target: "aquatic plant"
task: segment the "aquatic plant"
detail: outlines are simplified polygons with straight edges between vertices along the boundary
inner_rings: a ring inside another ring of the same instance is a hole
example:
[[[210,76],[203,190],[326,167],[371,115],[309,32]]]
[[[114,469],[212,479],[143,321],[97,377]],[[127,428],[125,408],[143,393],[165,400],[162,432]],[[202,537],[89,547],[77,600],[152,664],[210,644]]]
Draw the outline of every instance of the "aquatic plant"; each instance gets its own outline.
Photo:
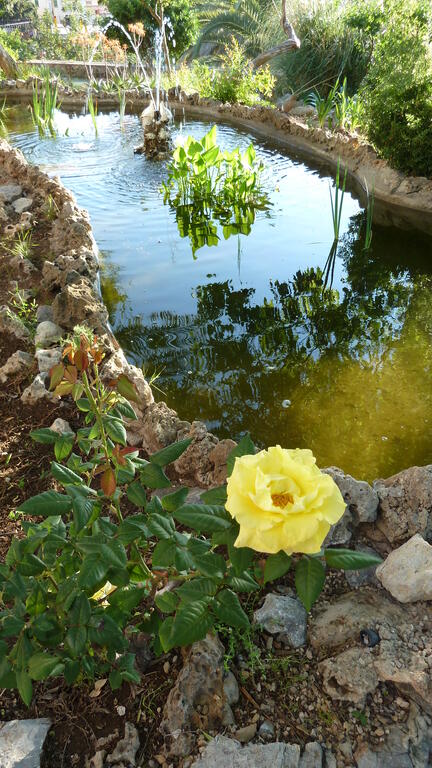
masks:
[[[334,242],[339,241],[340,227],[344,197],[346,185],[347,169],[345,171],[342,186],[340,184],[340,158],[337,164],[334,195],[331,186],[329,186],[331,206],[332,218],[334,237]]]
[[[54,117],[56,108],[59,106],[57,102],[58,96],[58,85],[56,80],[52,81],[48,75],[43,80],[42,90],[40,92],[38,81],[34,82],[32,88],[32,102],[31,111],[33,123],[38,130],[40,135],[44,136],[48,131],[53,138],[56,136],[54,125]]]
[[[370,193],[365,179],[367,197],[366,220],[366,226],[365,241],[364,250],[369,250],[371,246],[373,232],[372,231],[373,218],[374,204],[374,190]]]
[[[306,102],[314,106],[317,112],[318,120],[321,127],[325,127],[324,126],[336,104],[339,85],[339,78],[338,77],[326,96],[321,96],[319,92],[315,90],[306,97]]]
[[[190,135],[183,144],[176,147],[171,161],[168,166],[169,173],[167,182],[163,184],[164,202],[169,204],[175,211],[181,237],[190,236],[193,253],[204,244],[217,245],[219,238],[217,231],[217,224],[221,225],[225,240],[233,234],[249,234],[255,215],[255,211],[266,209],[269,204],[268,197],[262,188],[261,179],[263,164],[258,160],[252,143],[243,154],[237,147],[232,152],[222,151],[216,142],[216,125],[199,141]]]
[[[98,136],[97,117],[98,110],[97,103],[93,101],[93,96],[90,90],[87,99],[87,104],[88,110],[92,120],[96,137]]]
[[[30,518],[22,522],[24,537],[14,538],[0,572],[0,688],[17,689],[27,707],[32,702],[34,681],[63,676],[68,685],[106,677],[112,689],[119,689],[123,682],[141,682],[130,641],[136,631],[147,634],[156,655],[201,639],[216,625],[248,630],[251,623],[238,595],[261,591],[264,585],[284,576],[294,564],[296,591],[308,611],[323,590],[327,568],[350,570],[379,564],[379,556],[343,549],[321,549],[331,525],[341,518],[346,506],[333,478],[318,471],[311,451],[271,448],[258,454],[249,436],[244,437],[227,458],[228,484],[201,494],[202,504],[188,503],[189,488],[181,487],[160,498],[150,491],[172,487],[164,468],[181,457],[193,440],[186,438],[142,459],[138,448],[128,446],[125,419],[137,419],[131,402],[140,402],[136,387],[123,373],[106,387],[99,376],[104,354],[90,330],[77,328],[63,351],[62,361],[51,370],[51,388],[58,397],[71,395],[84,419],[84,427],[60,435],[47,427],[30,433],[35,442],[53,446],[55,459],[50,469],[57,486],[22,502],[18,510]],[[264,517],[287,518],[285,507],[299,508],[295,526],[276,526],[269,537]],[[297,493],[299,475],[306,488]],[[138,509],[135,514],[129,512],[130,504]],[[263,498],[263,476],[267,497]]]

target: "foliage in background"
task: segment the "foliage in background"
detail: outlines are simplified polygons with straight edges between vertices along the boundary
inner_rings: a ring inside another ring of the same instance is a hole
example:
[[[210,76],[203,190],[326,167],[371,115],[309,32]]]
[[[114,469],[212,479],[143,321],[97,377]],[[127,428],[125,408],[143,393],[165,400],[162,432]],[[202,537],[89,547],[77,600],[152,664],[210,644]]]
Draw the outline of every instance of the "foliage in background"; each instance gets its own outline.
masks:
[[[0,23],[5,24],[13,22],[28,21],[35,21],[37,13],[36,5],[34,0],[2,0],[0,7]]]
[[[394,166],[406,172],[422,176],[432,177],[432,6],[422,0],[388,0],[386,7],[386,25],[376,44],[375,51],[361,94],[364,105],[364,121],[368,136],[382,156]]]
[[[175,42],[168,40],[171,52],[177,60],[183,52],[194,42],[198,29],[198,20],[195,10],[193,0],[167,0],[164,4],[164,13],[171,23]],[[108,0],[107,5],[111,15],[126,28],[131,23],[142,22],[148,33],[144,46],[152,44],[157,25],[146,4],[139,0]],[[114,33],[118,35],[118,29]]]
[[[143,460],[136,448],[128,447],[124,418],[136,418],[129,401],[139,400],[134,385],[122,374],[106,388],[98,370],[104,356],[91,332],[78,327],[63,353],[63,361],[51,371],[51,385],[56,395],[71,395],[85,418],[85,427],[60,435],[50,429],[38,429],[31,434],[37,442],[53,445],[55,457],[50,472],[63,491],[48,490],[22,503],[19,511],[31,517],[43,517],[42,522],[23,521],[25,539],[14,538],[4,564],[0,564],[0,687],[17,688],[25,704],[31,704],[34,682],[63,675],[68,685],[106,676],[114,690],[125,681],[140,682],[129,643],[137,631],[151,635],[156,654],[200,640],[217,624],[247,630],[251,624],[237,594],[254,592],[288,572],[292,558],[282,551],[259,560],[253,550],[235,546],[240,527],[225,509],[227,490],[225,486],[201,494],[202,504],[187,504],[188,488],[178,488],[160,499],[149,491],[171,487],[163,467],[179,458],[192,441],[184,440],[167,447]],[[355,569],[376,563],[378,558],[347,550],[328,549],[296,560],[295,582],[299,596],[308,610],[320,594],[326,575],[324,563],[334,568]],[[228,456],[228,474],[232,474],[236,458],[255,451],[248,436]],[[124,515],[125,499],[138,510],[136,514]]]
[[[204,64],[195,63],[195,73],[200,84],[200,94],[204,97],[210,97],[226,103],[240,103],[251,105],[271,97],[276,82],[267,65],[256,70],[251,67],[244,50],[234,37],[224,48],[224,53],[219,57],[217,69]]]

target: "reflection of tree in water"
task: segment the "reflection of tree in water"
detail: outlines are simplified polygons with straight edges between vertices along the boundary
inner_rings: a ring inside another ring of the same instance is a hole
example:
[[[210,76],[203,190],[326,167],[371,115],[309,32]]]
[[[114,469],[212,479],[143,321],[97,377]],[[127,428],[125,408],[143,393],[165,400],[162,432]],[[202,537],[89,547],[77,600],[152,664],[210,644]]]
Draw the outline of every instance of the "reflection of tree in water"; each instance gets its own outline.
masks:
[[[402,250],[410,240],[401,233],[398,243],[388,245],[390,256],[387,263],[362,250],[363,237],[359,237],[363,216],[353,217],[348,234],[341,243],[338,255],[345,262],[346,278],[342,290],[323,289],[323,270],[311,268],[297,272],[289,282],[271,281],[267,300],[254,304],[254,288],[234,290],[229,280],[197,287],[197,313],[188,317],[161,312],[151,318],[151,324],[144,326],[137,319],[115,329],[120,341],[133,359],[151,361],[165,372],[160,382],[169,402],[184,416],[204,419],[220,435],[237,437],[248,428],[259,444],[277,443],[312,447],[323,464],[337,463],[360,476],[373,477],[430,459],[427,454],[430,437],[427,419],[432,419],[432,344],[432,279],[422,264],[413,265],[413,254]],[[388,237],[388,229],[374,232],[377,253],[384,253],[380,238]]]

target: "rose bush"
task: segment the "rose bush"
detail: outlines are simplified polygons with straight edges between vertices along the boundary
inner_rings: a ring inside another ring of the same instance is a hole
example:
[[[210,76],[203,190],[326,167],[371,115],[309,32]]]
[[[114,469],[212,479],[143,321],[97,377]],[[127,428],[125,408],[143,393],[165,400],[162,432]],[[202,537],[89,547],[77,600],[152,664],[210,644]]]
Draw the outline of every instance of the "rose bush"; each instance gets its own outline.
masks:
[[[312,452],[306,449],[283,449],[278,445],[253,455],[246,455],[238,458],[228,482],[226,508],[241,527],[235,547],[248,547],[256,551],[273,554],[278,552],[314,554],[320,551],[322,544],[330,529],[342,516],[346,506],[339,489],[332,478],[319,470]]]

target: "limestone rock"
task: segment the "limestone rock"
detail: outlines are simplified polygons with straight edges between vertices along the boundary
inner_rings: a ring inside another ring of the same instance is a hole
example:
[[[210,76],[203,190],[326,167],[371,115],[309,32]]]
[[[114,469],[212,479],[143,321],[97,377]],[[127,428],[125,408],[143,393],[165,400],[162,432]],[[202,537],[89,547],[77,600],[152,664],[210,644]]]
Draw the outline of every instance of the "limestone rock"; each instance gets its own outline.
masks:
[[[235,704],[238,702],[240,694],[237,679],[231,671],[229,671],[224,674],[223,685],[224,693],[227,701],[229,705]]]
[[[49,349],[37,349],[35,355],[38,363],[39,371],[42,373],[48,373],[53,366],[61,362],[62,356],[62,351],[61,347],[53,347]]]
[[[292,745],[276,742],[267,745],[255,744],[242,747],[238,741],[221,736],[217,736],[208,745],[200,757],[193,764],[191,768],[299,768],[300,754],[300,746]]]
[[[102,379],[106,381],[117,379],[121,374],[125,374],[132,382],[135,386],[140,400],[138,406],[141,411],[145,411],[154,400],[152,391],[141,369],[133,365],[129,364],[122,350],[118,349],[103,366],[101,373]],[[131,422],[132,429],[133,431],[135,423]]]
[[[378,566],[376,573],[378,579],[381,583],[399,602],[406,603],[422,600],[432,600],[432,546],[425,541],[420,535],[416,534],[403,545],[389,554],[386,560]]]
[[[54,345],[57,344],[64,334],[63,328],[54,322],[46,320],[37,325],[35,337],[35,344],[37,348],[45,349]]]
[[[199,730],[213,730],[232,723],[234,719],[225,695],[223,685],[223,669],[224,647],[216,636],[209,635],[203,640],[193,644],[188,657],[165,704],[160,730],[165,736],[166,749],[170,756],[185,756],[191,753],[195,740],[195,733]],[[206,715],[197,710],[206,704]]]
[[[0,185],[0,200],[11,203],[22,195],[22,187],[17,184],[11,183]]]
[[[171,409],[162,401],[152,403],[146,410],[143,416],[142,423],[143,446],[148,453],[153,453],[165,447],[178,440],[181,432],[184,437],[190,428],[190,423],[186,421],[181,421],[175,411]]]
[[[36,315],[38,323],[48,320],[53,322],[53,316],[52,307],[49,305],[39,305],[37,308]]]
[[[389,633],[389,638],[381,641],[378,654],[374,658],[374,666],[380,681],[393,684],[405,695],[420,705],[425,712],[432,714],[432,677],[431,670],[424,656],[408,647],[406,642],[400,638],[395,630]],[[432,650],[432,645],[429,637],[429,646]]]
[[[50,427],[51,430],[58,433],[59,435],[72,434],[74,433],[69,423],[65,420],[61,418],[56,418]]]
[[[361,523],[367,523],[376,521],[378,506],[378,496],[375,490],[366,482],[357,480],[337,467],[330,467],[322,471],[331,476],[339,488],[346,503],[347,507],[341,520],[332,528],[327,537],[325,545],[333,544],[342,545],[348,544],[356,527]]]
[[[345,651],[334,658],[329,658],[320,663],[319,667],[323,677],[323,688],[334,700],[347,701],[360,707],[364,706],[367,694],[373,692],[378,684],[378,678],[374,666],[373,658],[368,650],[361,648],[353,648]]]
[[[263,627],[265,631],[272,635],[277,635],[277,640],[290,647],[297,648],[306,644],[307,620],[307,613],[304,607],[298,599],[283,595],[270,593],[266,595],[263,606],[254,613],[254,621]]]
[[[50,720],[44,718],[29,720],[14,720],[7,722],[0,722],[0,762],[1,768],[39,768],[42,749],[47,734],[51,726]]]
[[[118,768],[133,768],[136,764],[136,754],[140,745],[139,736],[136,728],[131,722],[125,722],[125,737],[118,742],[113,752],[106,759],[107,765],[114,766],[118,766]]]
[[[392,545],[400,544],[415,534],[418,533],[428,540],[432,540],[432,464],[424,467],[411,467],[385,480],[377,480],[373,485],[379,496],[379,511],[377,524]]]
[[[310,742],[305,745],[304,752],[300,760],[299,768],[321,768],[323,761],[323,751],[321,745],[317,742]]]
[[[12,203],[14,209],[17,214],[20,214],[30,209],[33,203],[32,198],[20,197]]]
[[[385,740],[384,744],[373,747],[366,743],[359,745],[355,753],[356,768],[428,768],[432,751],[432,726],[426,720],[416,705],[412,703],[408,719],[406,723],[390,726],[389,733]]]
[[[234,738],[238,741],[242,743],[247,743],[251,741],[255,737],[257,730],[257,722],[254,722],[243,727],[235,731]]]
[[[26,341],[30,340],[31,336],[30,332],[19,317],[6,306],[0,306],[0,332],[12,335],[22,341]]]
[[[0,369],[0,382],[5,383],[10,376],[21,373],[30,368],[33,364],[33,358],[30,354],[20,350],[18,350],[10,356],[6,362]]]
[[[56,295],[52,305],[54,321],[61,324],[68,329],[72,329],[79,324],[85,324],[100,335],[106,332],[108,325],[108,314],[106,309],[87,281],[81,280],[80,282],[65,286],[61,292]]]
[[[33,381],[23,392],[21,396],[21,401],[26,404],[33,405],[43,399],[54,401],[58,399],[46,388],[43,376],[44,375],[38,374]]]
[[[395,604],[382,593],[362,588],[355,591],[341,596],[333,604],[318,609],[316,614],[310,623],[309,638],[312,647],[318,650],[335,648],[349,640],[358,638],[361,630],[373,627],[379,622],[383,622],[393,625],[402,624],[406,619],[404,608]]]
[[[185,430],[181,437],[191,437],[192,443],[182,455],[174,464],[175,471],[183,482],[198,485],[205,488],[222,484],[226,478],[226,465],[227,457],[236,443],[230,440],[219,441],[213,434],[208,432],[206,426],[202,422],[194,421],[187,432]]]

